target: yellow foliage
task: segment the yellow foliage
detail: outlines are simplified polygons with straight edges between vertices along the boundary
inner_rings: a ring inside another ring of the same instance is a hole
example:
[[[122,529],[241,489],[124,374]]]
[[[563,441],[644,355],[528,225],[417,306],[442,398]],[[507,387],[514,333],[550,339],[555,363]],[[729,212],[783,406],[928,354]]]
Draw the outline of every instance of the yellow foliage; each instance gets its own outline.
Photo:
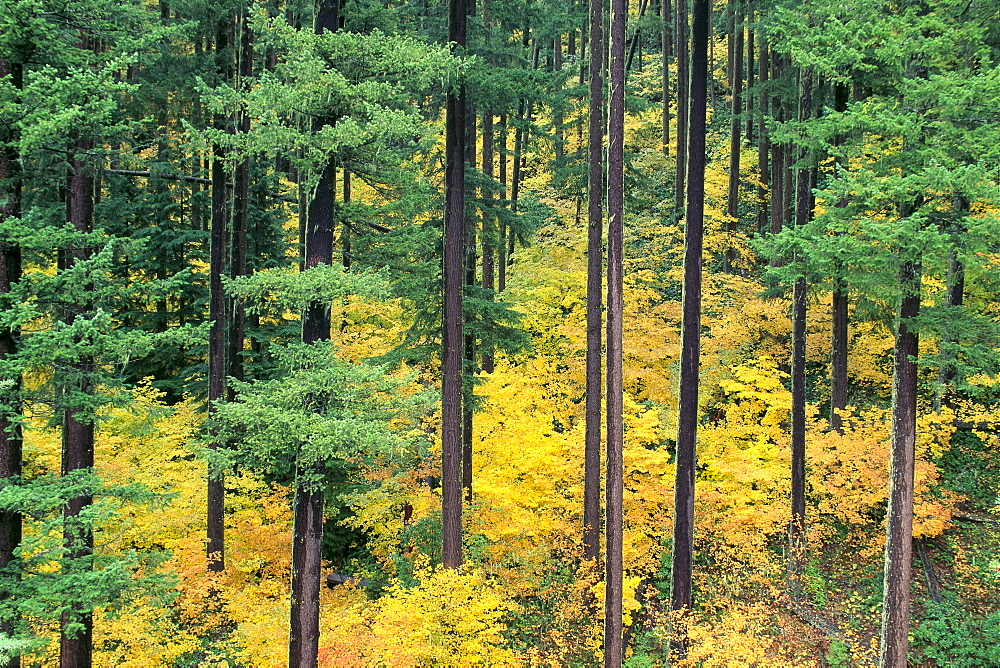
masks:
[[[412,588],[395,587],[379,600],[369,603],[362,601],[343,607],[328,622],[321,640],[321,665],[339,668],[351,666],[391,666],[401,668],[423,666],[523,666],[506,644],[502,616],[515,609],[501,583],[487,578],[483,572],[473,569],[460,570],[438,569],[419,573],[420,583]]]

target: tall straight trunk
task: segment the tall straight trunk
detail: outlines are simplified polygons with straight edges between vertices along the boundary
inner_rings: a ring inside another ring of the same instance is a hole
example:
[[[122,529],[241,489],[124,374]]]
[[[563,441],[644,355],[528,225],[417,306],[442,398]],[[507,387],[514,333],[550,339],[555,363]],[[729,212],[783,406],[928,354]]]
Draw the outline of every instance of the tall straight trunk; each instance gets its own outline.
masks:
[[[691,609],[692,604],[692,570],[694,515],[694,494],[701,323],[701,284],[706,156],[706,116],[708,69],[709,0],[694,0],[692,32],[692,75],[691,80],[688,190],[686,220],[680,364],[680,388],[678,404],[678,428],[676,445],[675,506],[671,579],[671,610]],[[678,648],[683,655],[685,645],[683,640]]]
[[[489,210],[492,206],[493,195],[490,187],[483,194],[487,211],[483,218],[482,237],[482,286],[485,291],[485,296],[488,300],[493,301],[494,280],[494,249],[493,240],[496,232],[495,225],[495,217]],[[487,179],[492,185],[494,154],[494,128],[493,113],[490,108],[483,112],[482,134],[483,138],[482,159],[482,172]],[[494,373],[493,346],[484,341],[482,355],[482,370],[486,373]]]
[[[605,616],[605,667],[616,668],[622,665],[623,653],[622,641],[623,515],[623,231],[624,205],[624,138],[627,0],[611,0],[610,62],[609,66],[610,84],[608,114],[608,235],[607,338],[606,533]]]
[[[769,76],[769,56],[767,44],[762,37],[759,44],[758,73],[758,83],[760,90],[758,95],[757,118],[758,162],[759,184],[757,190],[756,215],[756,224],[758,233],[763,233],[768,227],[768,192],[770,180],[769,155],[769,141],[767,133],[766,120],[770,113],[769,97],[766,90]]]
[[[675,187],[675,215],[679,220],[684,209],[685,197],[685,181],[687,169],[688,141],[688,117],[689,113],[688,94],[691,83],[688,71],[688,0],[676,0],[675,27],[676,38],[675,43],[677,79],[676,162]]]
[[[603,0],[590,0],[590,66],[588,216],[587,338],[586,371],[585,461],[584,466],[584,557],[596,561],[600,552],[600,448],[601,444],[602,366],[603,212],[604,173],[603,168],[604,87],[603,66],[604,40],[603,25]]]
[[[507,115],[503,113],[500,117],[499,127],[500,131],[499,156],[499,178],[501,189],[501,199],[506,201],[508,196],[507,142],[509,133],[507,119]],[[499,223],[497,251],[497,293],[503,293],[506,287],[507,251],[506,241],[507,235],[507,229],[506,216]]]
[[[341,227],[341,237],[342,263],[345,269],[350,269],[352,262],[352,234],[350,225],[348,220],[343,220]],[[343,170],[342,195],[342,200],[345,206],[352,201],[352,178],[350,169],[346,167]]]
[[[957,372],[955,354],[947,348],[958,341],[953,334],[947,333],[942,339],[940,346],[941,361],[939,366],[937,395],[935,399],[935,408],[939,411],[942,405],[950,407],[953,403],[953,385]],[[952,307],[961,307],[964,303],[965,279],[964,265],[959,257],[957,248],[951,248],[946,286],[947,306]],[[967,198],[960,196],[955,198],[954,207],[957,213],[963,214],[968,212],[970,203]],[[964,225],[958,229],[961,234],[965,231]]]
[[[782,184],[783,190],[782,199],[784,207],[782,213],[782,227],[790,226],[794,216],[795,202],[795,180],[793,172],[793,166],[795,161],[792,144],[789,142],[784,144],[783,149],[783,161],[784,173],[782,179]]]
[[[625,68],[626,74],[631,71],[632,64],[637,50],[641,42],[641,22],[646,12],[648,4],[648,0],[640,0],[640,4],[639,9],[636,26],[631,39],[629,40],[628,51],[625,63]],[[641,72],[641,49],[639,49],[640,53],[640,63],[639,68]]]
[[[752,93],[751,88],[753,84],[755,76],[754,68],[755,62],[755,33],[748,25],[746,35],[746,71],[745,75],[746,83],[745,105],[746,121],[745,137],[748,144],[752,144],[754,140],[754,120],[756,107],[755,102],[755,97]],[[752,12],[749,10],[746,16],[747,24],[752,23]]]
[[[74,230],[80,233],[90,233],[93,228],[95,180],[93,166],[89,164],[84,156],[94,148],[91,139],[79,139],[76,143],[76,152],[71,161],[71,173],[67,196],[67,216]],[[92,664],[93,615],[89,605],[75,600],[61,616],[60,668],[89,668]],[[93,416],[87,415],[78,406],[64,405],[62,420],[62,474],[67,475],[75,471],[92,469],[94,465],[94,431]],[[92,555],[94,546],[92,529],[87,520],[79,518],[93,502],[91,494],[83,494],[68,500],[64,510],[64,542],[69,560],[85,560]],[[87,378],[88,369],[93,366],[93,357],[82,356],[72,364],[78,378],[71,387],[65,388],[64,394],[86,394],[94,390]],[[61,269],[68,270],[89,257],[89,249],[72,249],[61,252]],[[68,305],[65,321],[71,325],[76,318],[92,308],[87,302]],[[71,633],[70,626],[77,628]]]
[[[661,41],[662,45],[662,151],[665,156],[669,156],[670,134],[670,69],[669,64],[672,51],[673,23],[672,9],[670,0],[663,0],[663,5],[661,9],[662,31]]]
[[[838,432],[843,431],[843,421],[840,413],[847,407],[849,322],[847,282],[839,275],[841,268],[839,264],[835,268],[834,290],[832,296],[831,386],[831,428]],[[835,98],[834,103],[835,111],[842,112],[846,110],[849,92],[846,84],[837,84],[834,93]],[[847,198],[843,198],[835,205],[841,209],[847,206]],[[836,141],[838,145],[844,142],[844,137],[838,137]],[[843,165],[844,159],[837,157],[838,164]]]
[[[292,546],[290,624],[288,651],[289,665],[304,668],[315,668],[318,662],[319,626],[319,599],[321,583],[324,489],[317,481],[325,471],[322,462],[297,462],[296,469]],[[331,158],[322,167],[313,198],[308,207],[303,252],[303,267],[307,270],[323,264],[331,266],[333,253],[333,224],[335,216],[334,194],[337,170],[335,159]],[[306,307],[302,317],[302,343],[321,345],[330,338],[331,323],[330,304],[320,301],[312,301]],[[338,27],[338,0],[321,0],[316,9],[314,33],[335,32]],[[312,122],[312,131],[320,132],[327,120],[317,116]]]
[[[730,0],[731,13],[730,36],[732,58],[729,65],[732,100],[732,112],[730,134],[730,154],[727,205],[727,212],[731,219],[726,223],[726,229],[730,238],[736,231],[738,227],[736,219],[738,215],[740,163],[741,157],[741,139],[742,89],[743,79],[742,56],[744,45],[742,19],[737,0]],[[726,251],[725,261],[726,269],[731,271],[738,256],[733,247],[729,246]]]
[[[235,189],[231,251],[230,276],[234,278],[247,275],[247,231],[249,204],[250,160],[247,156],[236,166],[234,182]],[[244,375],[243,353],[246,325],[246,315],[245,306],[242,300],[232,299],[232,323],[229,337],[228,376],[243,381]],[[241,88],[249,85],[249,79],[252,75],[253,55],[253,37],[246,12],[246,8],[241,8],[239,19],[240,36],[238,62],[238,75]],[[239,133],[246,134],[250,131],[249,114],[241,113],[235,128]]]
[[[914,454],[916,429],[918,336],[912,321],[919,315],[921,270],[920,265],[912,260],[902,262],[898,280],[904,291],[900,306],[894,356],[893,397],[893,426],[890,459],[890,473],[884,566],[884,586],[879,661],[880,668],[904,668],[907,664],[909,621],[914,479]]]
[[[558,101],[553,111],[554,154],[556,166],[562,166],[564,161],[565,145],[563,122],[563,111]],[[553,46],[553,52],[554,68],[556,72],[560,72],[563,66],[562,59],[562,34],[557,34],[554,39]]]
[[[462,565],[462,503],[461,468],[462,446],[462,378],[464,333],[463,322],[464,238],[465,179],[464,175],[465,133],[465,88],[462,84],[458,90],[450,90],[447,97],[446,132],[446,165],[443,274],[444,284],[442,382],[442,561],[445,568],[456,568]],[[466,12],[464,0],[449,0],[449,41],[462,49],[466,43]]]
[[[462,483],[465,499],[471,503],[473,496],[473,415],[470,396],[463,400],[462,427]],[[467,186],[465,216],[465,286],[476,286],[477,242],[477,229],[475,207],[468,204],[475,199],[475,189]],[[467,103],[465,119],[465,161],[466,169],[475,169],[477,149],[476,124],[476,112],[473,104]],[[475,339],[466,327],[464,343],[465,373],[475,374]],[[475,16],[475,0],[467,0],[467,16]]]
[[[226,365],[226,302],[222,279],[225,274],[227,199],[225,155],[222,146],[214,146],[211,166],[212,184],[209,273],[209,315],[212,325],[209,333],[208,410],[211,415],[219,402],[224,400]],[[223,472],[210,464],[207,485],[207,544],[208,570],[219,573],[225,569],[224,531],[225,496]],[[226,81],[230,79],[231,67],[228,61],[229,33],[229,17],[219,18],[216,37],[216,63],[220,78]],[[218,114],[215,119],[216,129],[225,130],[229,120]],[[213,439],[209,447],[214,449],[222,445]]]
[[[708,93],[710,97],[713,113],[718,107],[716,95],[716,88],[714,76],[715,68],[715,59],[714,48],[715,42],[713,32],[714,21],[713,16],[714,3],[710,1],[708,11],[709,11],[708,28],[709,35],[708,52]]]
[[[964,287],[965,283],[964,264],[959,258],[956,249],[951,249],[947,279],[947,307],[961,307],[964,302]],[[942,360],[939,368],[938,379],[939,389],[938,408],[942,405],[948,406],[952,404],[950,393],[952,392],[952,385],[957,375],[956,362],[954,353],[946,350],[941,350]],[[948,334],[942,340],[943,347],[956,342],[955,336]],[[967,210],[968,204],[966,200],[964,204]]]
[[[14,383],[0,390],[0,481],[20,476],[22,468],[23,444],[19,418],[22,412],[20,379],[15,379]],[[21,214],[22,182],[19,166],[20,157],[13,136],[4,136],[6,146],[0,152],[0,183],[5,183],[5,190],[0,196],[5,200],[0,209],[0,223],[9,218],[19,218]],[[22,517],[20,513],[5,511],[0,513],[0,569],[4,569],[15,559],[14,550],[19,546],[22,536]],[[4,242],[0,245],[0,294],[7,294],[13,290],[22,275],[21,249],[16,243]],[[17,328],[0,330],[0,364],[16,355],[20,333]],[[23,85],[23,65],[0,59],[0,76],[9,76],[15,90],[19,92]],[[15,620],[11,619],[0,625],[0,632],[12,637]],[[13,657],[4,664],[4,668],[19,668],[20,658]]]
[[[805,529],[805,413],[806,393],[805,389],[806,339],[806,282],[804,276],[798,276],[793,289],[791,383],[792,404],[791,415],[791,511],[790,534],[793,564],[797,562]],[[796,225],[801,227],[808,223],[812,214],[811,181],[813,170],[801,167],[797,172],[796,195]],[[812,75],[810,69],[803,69],[800,74],[800,84],[798,117],[800,122],[805,122],[811,117],[813,92]],[[804,148],[801,157],[805,158]]]

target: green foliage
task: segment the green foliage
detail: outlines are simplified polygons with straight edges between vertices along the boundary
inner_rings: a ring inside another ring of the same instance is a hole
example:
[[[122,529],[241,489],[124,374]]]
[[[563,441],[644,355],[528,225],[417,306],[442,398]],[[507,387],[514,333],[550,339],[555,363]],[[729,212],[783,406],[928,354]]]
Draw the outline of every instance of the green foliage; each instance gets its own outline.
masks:
[[[25,534],[15,552],[16,557],[0,575],[0,621],[14,626],[20,652],[35,645],[37,630],[57,621],[63,613],[101,608],[113,616],[136,604],[167,603],[166,590],[173,583],[170,577],[157,571],[157,567],[169,556],[163,552],[119,543],[128,528],[119,517],[123,504],[137,504],[152,508],[163,507],[171,496],[151,492],[140,485],[105,485],[92,470],[78,470],[61,476],[43,475],[23,480],[10,478],[0,481],[0,512],[19,512],[28,519]],[[73,518],[64,518],[63,511],[68,501],[83,496],[93,497],[94,501]],[[96,548],[92,553],[81,556],[74,553],[80,536],[93,534]],[[64,541],[64,531],[76,538]]]
[[[327,343],[292,345],[275,353],[280,372],[274,379],[235,383],[236,399],[219,407],[214,416],[215,439],[232,439],[239,444],[239,449],[226,453],[234,462],[276,475],[286,480],[305,476],[309,485],[319,485],[328,473],[345,462],[374,463],[401,466],[419,459],[423,433],[393,425],[412,425],[431,398],[430,394],[410,391],[411,379],[388,375],[384,368],[340,360]]]
[[[978,615],[964,608],[955,601],[929,605],[925,618],[913,632],[914,644],[926,657],[935,660],[938,665],[959,668],[979,668],[983,666],[1000,664],[1000,612]]]

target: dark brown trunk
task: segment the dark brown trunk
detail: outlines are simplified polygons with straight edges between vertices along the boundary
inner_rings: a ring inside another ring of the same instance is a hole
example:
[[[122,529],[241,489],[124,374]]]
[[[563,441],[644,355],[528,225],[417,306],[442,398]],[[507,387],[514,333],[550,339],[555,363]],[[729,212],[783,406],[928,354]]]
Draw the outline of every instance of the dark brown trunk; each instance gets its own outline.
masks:
[[[670,79],[669,62],[672,50],[673,28],[673,22],[672,9],[670,0],[663,0],[663,6],[661,11],[662,27],[662,106],[662,151],[665,156],[669,156],[670,134]]]
[[[214,412],[217,403],[224,400],[226,366],[226,302],[222,279],[225,274],[227,196],[224,148],[213,146],[212,175],[212,192],[209,270],[209,315],[212,325],[209,333],[208,408],[210,414]],[[222,572],[225,568],[224,533],[224,473],[209,466],[207,488],[207,538],[206,551],[209,571]],[[219,19],[216,37],[216,61],[220,79],[229,80],[231,67],[228,61],[229,19],[225,17]],[[217,115],[215,121],[216,129],[225,130],[228,124],[227,119]],[[213,441],[209,447],[216,448],[223,444]]]
[[[322,541],[324,493],[322,488],[297,483],[294,500],[294,516],[292,553],[290,629],[289,638],[289,666],[316,668],[318,659],[319,627],[319,603],[322,557],[320,548]],[[310,466],[297,471],[297,477],[308,475]]]
[[[494,249],[493,240],[496,233],[495,224],[495,217],[488,211],[492,206],[493,194],[488,188],[483,194],[487,211],[483,218],[482,237],[482,286],[486,292],[484,297],[493,301],[494,279]],[[491,182],[493,177],[494,145],[494,131],[493,114],[491,110],[486,110],[483,114],[482,133],[483,137],[482,160],[482,170],[485,177]],[[482,370],[486,373],[494,373],[493,346],[484,341],[482,345]]]
[[[603,0],[590,0],[590,93],[589,112],[588,238],[587,322],[585,447],[584,478],[584,554],[586,559],[597,561],[600,553],[600,512],[601,468],[600,464],[602,389],[602,337],[603,229],[604,157],[603,152],[604,98],[603,56],[604,48],[603,17],[604,13]]]
[[[629,43],[628,52],[625,63],[625,68],[626,74],[631,71],[632,63],[641,40],[641,21],[647,11],[648,0],[640,0],[640,3],[636,28]],[[641,48],[640,51],[640,63],[639,68],[641,72]]]
[[[752,144],[754,140],[754,126],[755,98],[751,91],[753,85],[755,74],[754,70],[755,60],[755,34],[753,30],[748,27],[746,34],[746,71],[745,76],[746,82],[745,105],[746,118],[745,133],[745,137],[748,144]],[[747,12],[747,24],[752,23],[752,12]]]
[[[953,384],[957,375],[956,361],[954,352],[948,349],[958,341],[953,334],[947,333],[942,338],[940,345],[941,362],[939,368],[937,394],[934,407],[939,411],[942,406],[953,406],[954,392]],[[964,303],[965,277],[963,262],[959,259],[957,248],[952,248],[950,255],[947,279],[947,307],[961,307]],[[955,198],[954,207],[958,214],[966,214],[969,209],[969,199],[960,196]],[[964,223],[960,223],[959,233],[965,233]]]
[[[95,181],[93,166],[83,157],[93,149],[93,141],[81,138],[76,144],[77,153],[70,162],[72,170],[67,195],[67,215],[72,226],[78,233],[90,233],[93,227]],[[61,616],[60,668],[89,668],[92,664],[93,617],[91,608],[85,602],[73,601]],[[76,406],[64,405],[62,423],[62,475],[94,467],[94,431],[93,418]],[[66,557],[71,561],[88,559],[92,555],[94,546],[92,529],[87,520],[80,517],[93,502],[90,493],[68,499],[64,512],[64,542],[67,550]],[[93,364],[93,358],[84,356],[72,364],[77,377],[72,386],[64,389],[64,395],[72,402],[68,395],[92,393],[93,388],[87,378],[88,370]],[[90,255],[89,249],[70,249],[62,251],[61,266],[67,270]],[[92,308],[87,302],[69,305],[65,320],[69,324]],[[76,631],[68,631],[71,625]]]
[[[903,668],[907,665],[909,621],[914,480],[914,469],[917,399],[917,374],[918,336],[912,320],[919,315],[921,270],[917,263],[908,259],[900,266],[899,281],[904,291],[900,307],[894,357],[893,402],[893,428],[890,458],[889,491],[884,568],[884,586],[879,661],[880,668]]]
[[[507,143],[509,134],[506,114],[500,116],[499,175],[501,190],[501,199],[506,200],[508,196],[507,165]],[[506,248],[507,228],[506,219],[500,222],[498,233],[497,254],[497,293],[503,293],[506,287],[507,252]]]
[[[706,114],[708,71],[709,0],[694,0],[692,34],[692,73],[691,80],[688,190],[685,235],[685,247],[680,364],[680,386],[678,406],[678,426],[676,450],[675,501],[671,579],[671,610],[686,610],[692,607],[692,574],[696,448],[701,322],[701,284],[706,154]],[[676,647],[683,656],[686,646],[682,633]]]
[[[680,219],[684,210],[685,198],[685,181],[687,168],[688,132],[688,116],[689,112],[688,93],[691,84],[688,69],[688,0],[676,0],[675,26],[676,38],[675,42],[677,81],[676,157],[675,192],[675,216]]]
[[[22,411],[20,378],[15,378],[11,385],[0,390],[0,481],[20,476],[22,469],[23,443],[19,419]],[[8,135],[3,138],[6,145],[0,152],[0,182],[6,187],[0,196],[5,201],[0,208],[0,223],[9,218],[20,218],[22,186],[19,164],[19,156],[14,139]],[[4,569],[15,559],[14,550],[19,546],[22,536],[22,516],[18,512],[0,511],[0,569]],[[22,276],[22,262],[20,246],[5,241],[0,247],[0,294],[10,293]],[[0,330],[0,364],[16,355],[20,331],[12,328]],[[9,76],[14,89],[19,92],[23,85],[23,69],[20,63],[10,63],[0,58],[0,77]],[[7,619],[0,627],[0,633],[13,637],[14,619]],[[4,664],[4,668],[19,668],[20,658],[13,657]]]
[[[475,189],[467,186],[465,214],[465,286],[476,286],[477,246],[477,218],[475,208],[471,203],[476,197]],[[473,432],[474,424],[470,396],[463,399],[462,454],[462,484],[466,501],[471,503],[473,496]],[[476,169],[477,146],[476,107],[467,101],[465,120],[465,170]],[[466,327],[464,343],[464,368],[466,373],[475,374],[476,341]],[[475,0],[465,0],[467,16],[475,16]]]
[[[342,263],[345,269],[350,269],[352,262],[352,234],[350,225],[348,221],[344,220],[341,226]],[[342,198],[345,205],[352,201],[351,182],[351,173],[348,168],[344,168],[343,173]]]
[[[760,88],[757,119],[758,129],[757,135],[758,141],[758,171],[760,183],[757,189],[756,217],[758,233],[764,233],[768,228],[768,192],[770,180],[769,153],[769,143],[766,125],[766,120],[770,113],[769,97],[766,92],[769,75],[769,57],[767,44],[762,37],[759,44],[758,79]]]
[[[731,239],[738,227],[737,220],[739,209],[739,187],[741,148],[741,138],[742,90],[743,78],[742,57],[744,45],[742,21],[737,0],[730,0],[731,14],[730,52],[732,57],[729,66],[732,101],[732,112],[730,134],[730,154],[727,205],[727,213],[730,217],[726,224],[727,232]],[[736,250],[731,245],[726,250],[724,270],[732,271],[737,258]]]
[[[791,413],[791,519],[790,523],[791,555],[793,563],[797,563],[805,530],[806,505],[805,500],[805,428],[806,390],[805,386],[806,342],[806,280],[801,276],[796,279],[793,290],[791,381],[792,404]],[[812,202],[811,191],[812,169],[800,167],[797,171],[795,220],[796,226],[805,226],[812,216]],[[811,118],[813,90],[811,70],[805,69],[800,73],[800,85],[798,118],[801,123]]]
[[[234,278],[247,275],[247,231],[249,202],[250,160],[246,156],[236,167],[234,178],[234,208],[231,253],[230,276]],[[243,301],[231,298],[232,306],[232,320],[229,339],[228,376],[240,380],[244,380],[244,368],[243,357],[246,323],[246,313]],[[253,37],[246,12],[246,8],[242,8],[239,20],[240,37],[238,63],[239,86],[243,88],[249,85],[249,79],[252,75],[253,53]],[[250,129],[250,121],[248,113],[240,113],[235,130],[246,135]]]
[[[564,146],[565,142],[563,124],[563,115],[562,108],[557,104],[553,110],[554,152],[555,161],[557,166],[561,166],[564,161]],[[562,34],[557,34],[554,39],[553,50],[554,69],[559,73],[562,69]]]
[[[843,431],[843,419],[841,413],[847,406],[849,323],[847,282],[840,276],[841,268],[839,262],[835,269],[836,273],[832,298],[831,382],[831,428],[838,432]],[[849,92],[846,84],[837,84],[835,89],[834,111],[841,112],[845,111]],[[847,198],[842,198],[837,204],[840,209],[847,206]],[[844,165],[843,159],[838,157],[837,164]],[[838,145],[844,142],[841,136],[836,142]]]
[[[445,568],[457,568],[463,563],[462,542],[462,394],[464,329],[463,325],[464,233],[465,181],[464,175],[465,133],[465,85],[456,90],[452,89],[447,98],[446,133],[446,169],[444,233],[444,284],[442,386],[442,561]],[[466,10],[464,0],[449,0],[449,41],[461,48],[466,44]]]
[[[321,582],[324,493],[323,486],[315,480],[325,472],[321,462],[296,462],[291,572],[290,628],[288,649],[289,665],[304,668],[315,668],[318,662],[319,626],[319,598]],[[332,265],[335,209],[334,197],[337,171],[335,160],[331,158],[323,167],[307,213],[302,265],[306,270],[322,265]],[[330,339],[331,331],[330,303],[311,301],[302,316],[302,343],[321,345]],[[317,7],[314,26],[315,33],[334,32],[338,29],[338,0],[322,0]],[[312,127],[318,133],[326,123],[326,118],[313,118]]]
[[[617,668],[622,665],[623,655],[622,639],[623,515],[623,231],[624,205],[624,135],[626,56],[625,52],[627,0],[611,0],[610,61],[609,67],[610,83],[608,114],[608,212],[609,222],[608,241],[607,312],[606,489],[605,666]]]

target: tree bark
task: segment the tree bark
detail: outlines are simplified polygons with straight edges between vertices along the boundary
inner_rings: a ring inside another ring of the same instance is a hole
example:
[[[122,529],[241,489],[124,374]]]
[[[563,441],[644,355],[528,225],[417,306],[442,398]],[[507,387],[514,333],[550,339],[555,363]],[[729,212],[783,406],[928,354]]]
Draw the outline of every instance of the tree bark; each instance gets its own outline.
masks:
[[[738,227],[736,220],[738,216],[741,143],[742,86],[743,81],[742,55],[744,46],[742,18],[738,0],[730,0],[731,12],[731,30],[730,37],[732,58],[729,65],[732,100],[732,112],[730,134],[730,154],[727,205],[727,213],[730,218],[726,224],[727,235],[731,239]],[[737,257],[735,249],[731,245],[727,247],[725,258],[725,271],[732,271]]]
[[[483,218],[482,237],[482,286],[485,291],[486,298],[493,302],[494,279],[494,247],[493,240],[496,232],[495,217],[490,211],[493,199],[492,191],[488,189],[482,194],[487,208]],[[492,110],[488,109],[483,113],[483,126],[482,171],[487,180],[492,184],[494,153],[494,127]],[[492,345],[484,341],[482,353],[482,370],[486,373],[493,373],[495,368]]]
[[[760,89],[758,101],[757,117],[758,129],[757,133],[758,147],[758,168],[760,184],[757,190],[757,197],[756,216],[758,233],[764,233],[768,227],[768,194],[770,179],[769,154],[770,144],[767,133],[766,120],[770,114],[769,97],[766,90],[769,77],[769,58],[768,47],[763,37],[759,40],[758,79]]]
[[[670,70],[669,63],[672,50],[673,26],[671,25],[673,21],[671,0],[663,0],[663,5],[661,9],[662,31],[661,41],[662,45],[662,151],[665,156],[669,156],[670,136]]]
[[[290,630],[288,650],[289,666],[315,668],[318,662],[319,628],[319,598],[321,582],[324,492],[321,481],[325,468],[321,462],[296,462],[291,574]],[[324,165],[307,213],[303,267],[308,270],[323,264],[332,266],[335,208],[334,197],[337,169],[335,160],[331,157]],[[320,345],[331,338],[330,304],[319,300],[308,303],[302,318],[302,343]],[[321,0],[317,7],[314,26],[315,34],[338,30],[339,0]],[[324,117],[313,118],[313,132],[319,132],[327,121]]]
[[[624,138],[627,0],[611,0],[610,58],[609,71],[610,79],[608,133],[608,252],[607,370],[606,501],[605,648],[604,665],[608,668],[620,668],[623,658],[622,636],[623,520],[623,270],[624,170]]]
[[[805,388],[806,340],[806,281],[804,276],[799,276],[795,281],[793,291],[791,380],[792,385],[791,434],[791,518],[789,534],[792,560],[796,564],[805,528],[805,414],[806,392]],[[810,221],[812,213],[811,182],[812,176],[810,168],[799,168],[797,172],[796,195],[796,226],[804,226]],[[802,69],[800,76],[800,85],[798,117],[800,122],[806,122],[812,115],[812,102],[813,92],[812,75],[810,69]]]
[[[688,93],[691,83],[688,71],[688,0],[676,0],[675,26],[676,38],[675,42],[677,79],[676,160],[675,189],[675,214],[677,219],[681,218],[685,200],[685,181],[687,168],[688,134]]]
[[[76,471],[93,469],[94,464],[94,433],[93,416],[72,405],[76,400],[71,395],[84,395],[94,390],[86,374],[93,365],[93,357],[82,356],[71,364],[77,377],[63,391],[66,401],[63,407],[62,426],[62,474],[67,475]],[[76,152],[71,161],[71,174],[67,197],[67,212],[69,221],[77,233],[90,233],[93,228],[95,180],[93,166],[87,163],[84,156],[94,148],[91,139],[79,139],[76,144]],[[93,615],[90,607],[79,601],[72,601],[61,617],[60,652],[60,668],[89,668],[92,664]],[[72,561],[89,559],[94,551],[93,532],[88,520],[79,518],[92,503],[92,494],[83,494],[68,500],[64,510],[64,541],[67,551],[67,558]],[[61,251],[61,269],[67,270],[89,257],[90,249],[70,249]],[[86,303],[69,304],[65,318],[66,324],[72,324],[77,317],[91,310],[91,305]],[[83,627],[71,633],[69,629],[70,625]]]
[[[500,116],[499,126],[500,130],[499,157],[499,177],[501,189],[501,199],[506,201],[508,196],[507,144],[509,132],[506,113]],[[503,293],[506,287],[507,251],[506,239],[507,235],[507,228],[506,217],[499,223],[497,251],[497,264],[496,268],[497,278],[497,293]]]
[[[847,406],[849,324],[847,283],[840,275],[841,266],[837,266],[832,297],[831,383],[831,428],[838,432],[843,433],[843,420],[841,413]],[[837,84],[835,89],[834,111],[841,112],[845,111],[849,92],[846,84]],[[842,198],[836,205],[840,208],[847,207],[847,198]],[[837,158],[838,164],[843,165],[843,158]],[[844,142],[841,136],[837,141],[838,145]]]
[[[465,183],[464,172],[465,136],[465,84],[448,92],[446,123],[446,166],[444,240],[444,289],[442,387],[442,558],[445,568],[456,568],[462,565],[462,501],[461,488],[462,431],[463,312]],[[466,43],[466,10],[464,0],[449,0],[449,41],[462,50]]]
[[[234,208],[231,252],[230,277],[234,278],[247,275],[247,229],[249,210],[249,198],[250,164],[249,157],[244,157],[236,167],[234,182]],[[241,381],[244,377],[243,353],[246,325],[246,315],[245,306],[242,300],[230,298],[232,305],[232,324],[230,328],[228,363],[228,376]],[[241,7],[238,22],[240,34],[238,65],[239,88],[249,86],[249,79],[252,75],[253,55],[253,37],[245,7]],[[249,114],[240,113],[235,127],[239,133],[246,134],[250,129]]]
[[[470,396],[463,398],[462,455],[462,484],[466,501],[471,503],[473,496],[473,416]],[[469,204],[475,199],[475,189],[467,186],[465,216],[465,286],[476,286],[477,244],[477,229],[475,207]],[[476,122],[476,113],[473,105],[467,102],[465,120],[465,169],[475,169],[477,149]],[[466,327],[464,343],[464,371],[471,376],[475,374],[476,341]],[[475,16],[475,0],[466,0],[467,16]],[[471,385],[468,391],[471,396]]]
[[[0,391],[0,481],[21,476],[23,444],[19,419],[22,413],[20,377],[13,377],[11,385]],[[19,157],[14,136],[3,136],[5,146],[0,152],[0,183],[7,185],[3,194],[4,203],[0,208],[0,223],[9,218],[19,218],[21,214],[22,188]],[[15,559],[14,550],[19,546],[22,536],[22,516],[18,512],[0,512],[0,569],[4,569]],[[0,294],[10,293],[21,278],[22,262],[20,247],[15,243],[5,241],[0,244]],[[20,332],[17,328],[0,330],[0,363],[16,356]],[[0,59],[0,77],[10,76],[13,87],[19,93],[23,85],[23,65]],[[0,624],[0,633],[13,636],[14,619]],[[4,668],[19,668],[20,658],[13,657],[4,664]]]
[[[916,429],[918,336],[911,321],[920,314],[920,265],[912,260],[906,260],[901,265],[899,280],[904,292],[900,306],[894,358],[893,407],[893,428],[890,458],[890,474],[884,569],[884,586],[879,661],[880,668],[906,668],[908,647],[914,480],[914,454]]]
[[[209,333],[208,410],[211,416],[219,402],[224,400],[226,366],[226,301],[222,281],[225,271],[227,196],[224,148],[214,145],[212,165],[212,191],[209,272],[209,315],[212,325]],[[225,569],[224,529],[225,499],[224,474],[209,463],[207,487],[207,539],[206,550],[209,571],[220,572]],[[229,17],[225,16],[219,19],[215,44],[217,69],[222,80],[230,80],[231,67],[228,61],[229,31]],[[216,129],[226,129],[227,120],[217,114],[215,121]],[[209,447],[215,449],[222,445],[213,439]]]
[[[692,32],[692,68],[689,118],[690,122],[688,189],[685,234],[684,278],[682,300],[682,318],[675,485],[675,506],[671,579],[671,610],[686,610],[692,607],[692,570],[694,515],[694,494],[701,323],[701,289],[706,153],[705,149],[708,66],[709,0],[694,0]],[[685,653],[686,641],[674,642],[681,654]]]
[[[603,17],[604,13],[603,0],[590,0],[590,103],[589,111],[588,238],[587,318],[585,457],[584,474],[584,557],[596,561],[600,553],[600,468],[602,383],[602,338],[603,228],[604,156],[603,152],[604,100],[603,56],[604,50]]]

